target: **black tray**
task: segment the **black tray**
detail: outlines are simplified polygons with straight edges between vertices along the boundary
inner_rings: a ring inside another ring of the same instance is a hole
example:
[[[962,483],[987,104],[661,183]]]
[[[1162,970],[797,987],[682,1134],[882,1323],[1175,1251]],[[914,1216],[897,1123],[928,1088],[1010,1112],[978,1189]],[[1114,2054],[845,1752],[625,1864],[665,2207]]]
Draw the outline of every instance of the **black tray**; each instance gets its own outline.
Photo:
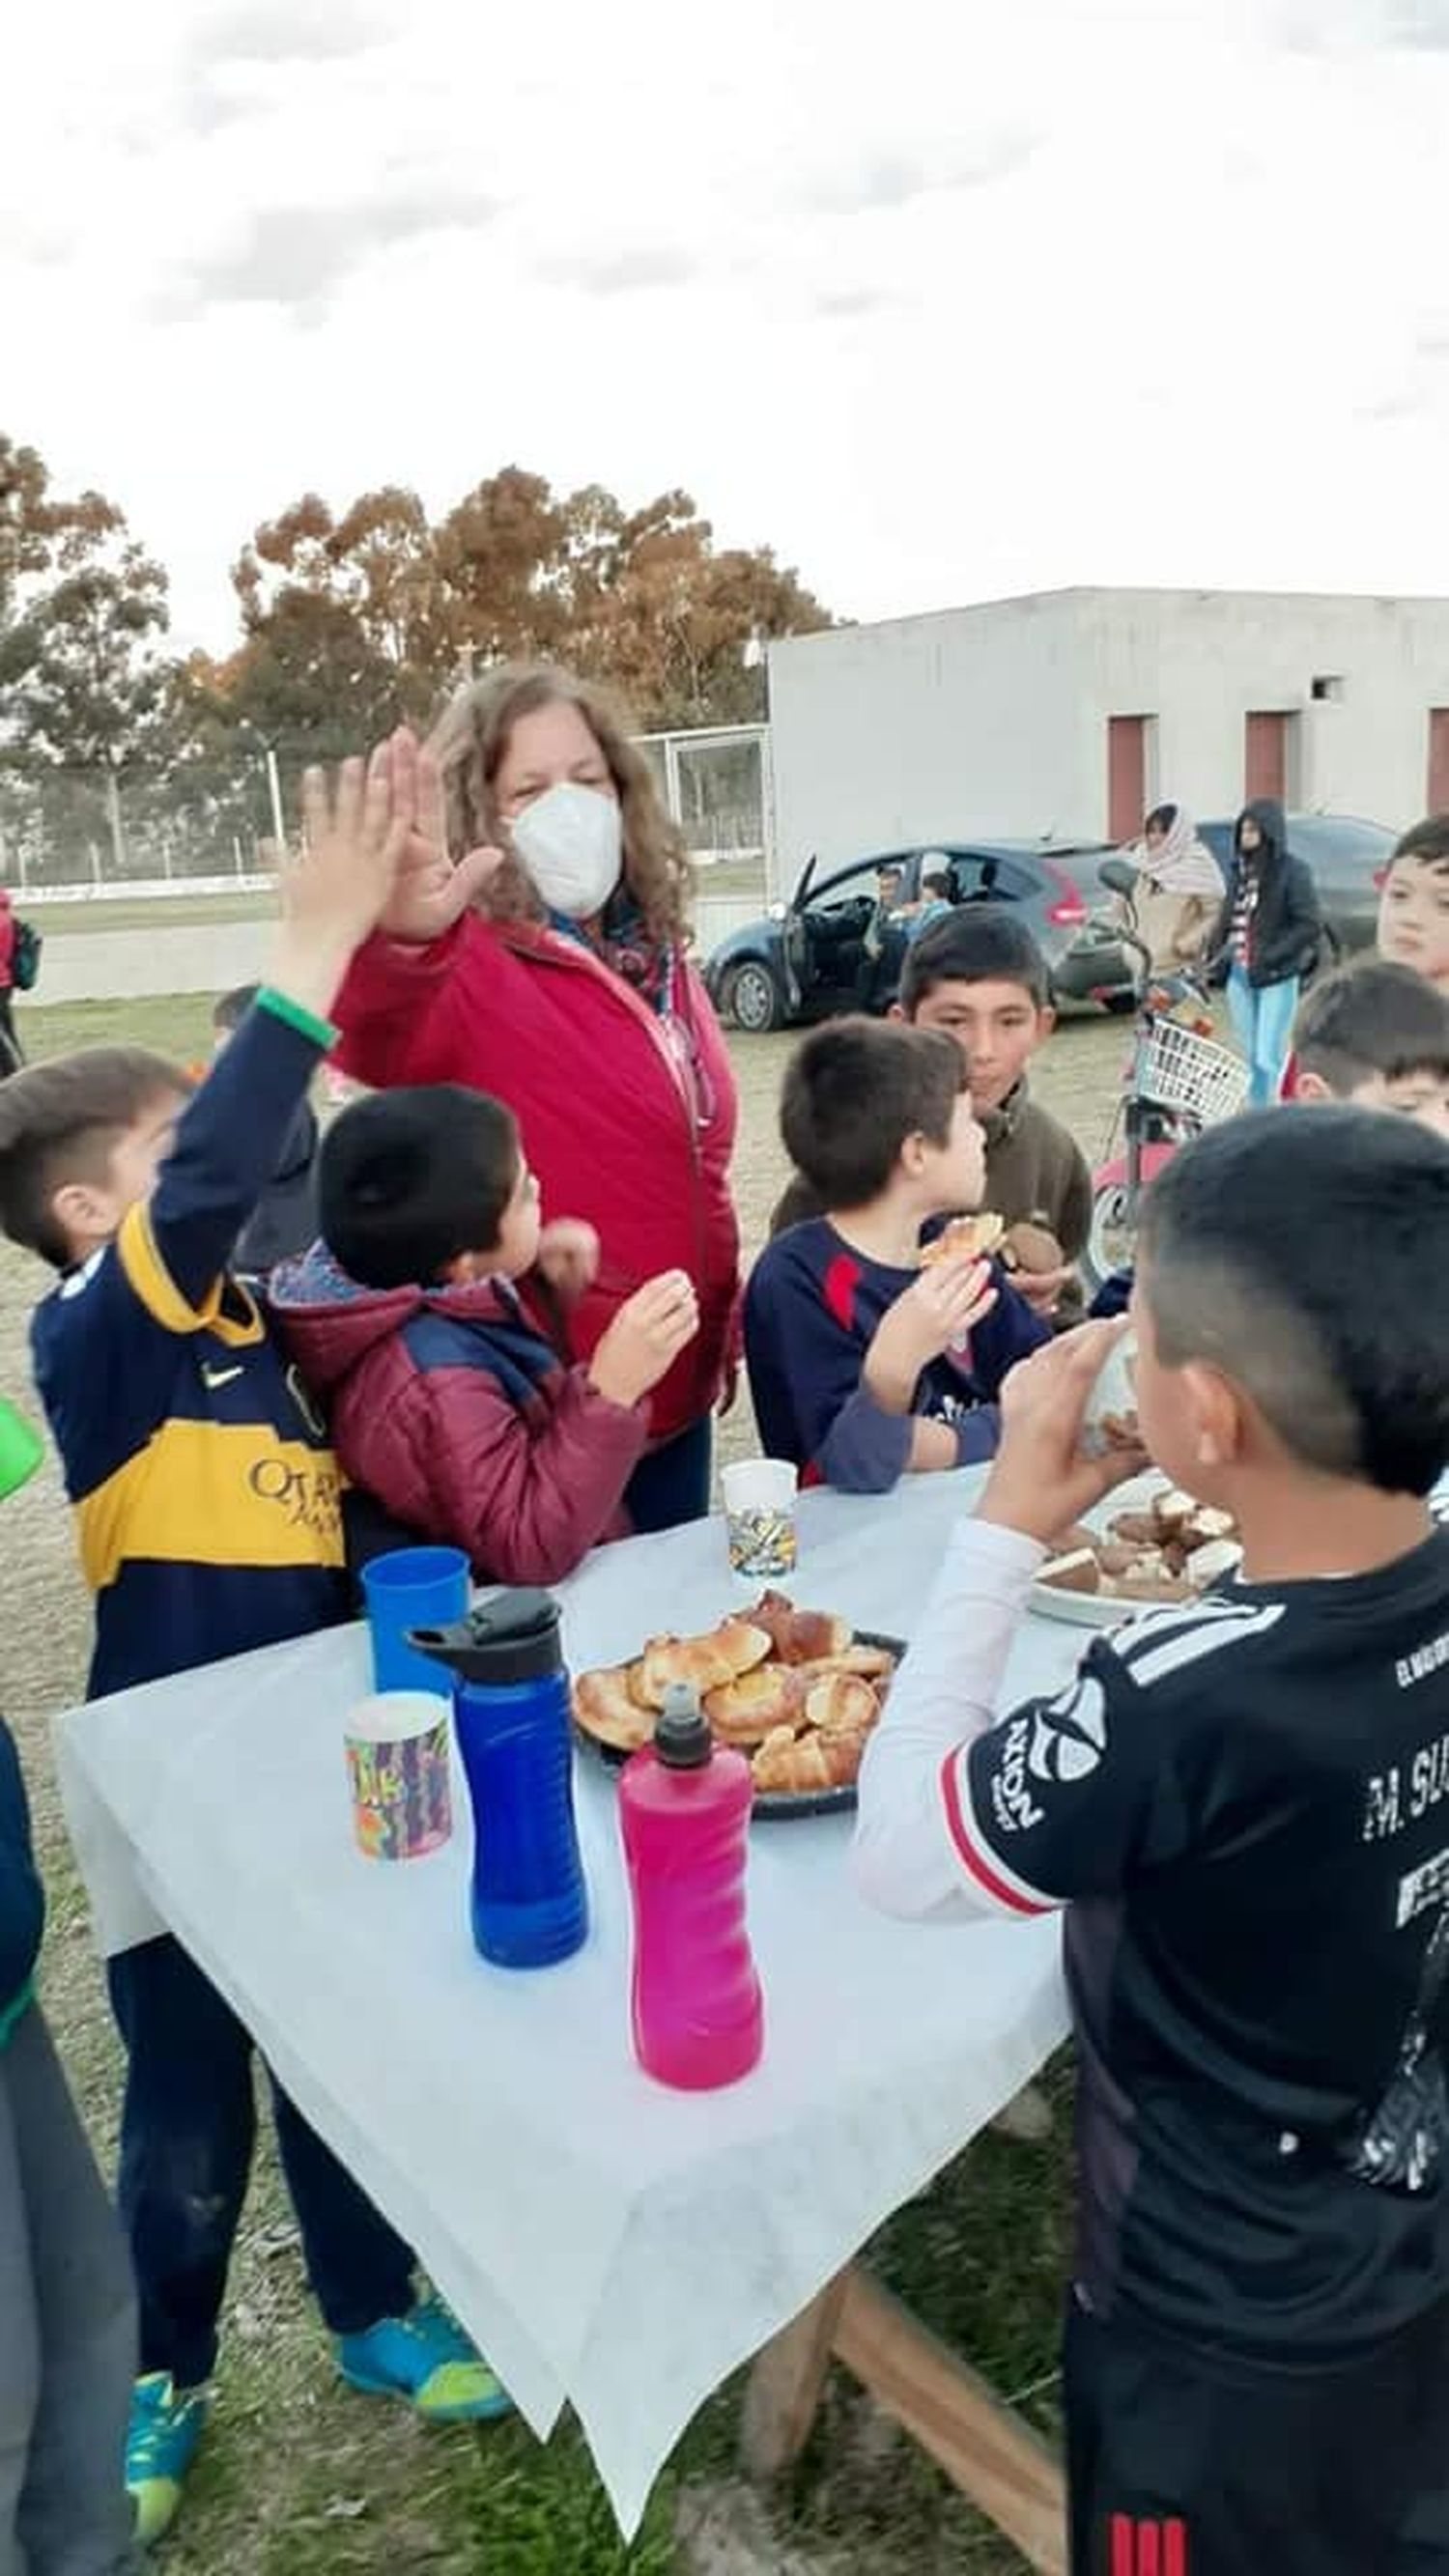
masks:
[[[857,1784],[851,1783],[827,1790],[798,1793],[774,1792],[756,1793],[752,1804],[751,1821],[776,1822],[853,1811],[857,1804]],[[621,1748],[602,1743],[574,1720],[575,1740],[610,1770],[620,1770],[631,1756]],[[906,1653],[906,1641],[877,1631],[853,1630],[850,1643],[887,1650],[899,1660]]]

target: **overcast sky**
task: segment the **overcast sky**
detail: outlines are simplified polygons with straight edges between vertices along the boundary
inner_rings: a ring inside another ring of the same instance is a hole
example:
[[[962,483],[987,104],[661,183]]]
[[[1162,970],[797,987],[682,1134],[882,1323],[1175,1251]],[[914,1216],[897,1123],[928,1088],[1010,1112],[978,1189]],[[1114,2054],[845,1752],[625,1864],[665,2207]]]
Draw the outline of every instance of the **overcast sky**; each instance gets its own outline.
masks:
[[[41,0],[7,14],[0,176],[0,426],[41,446],[60,485],[99,484],[171,569],[177,637],[224,648],[236,629],[227,568],[252,525],[313,487],[339,507],[373,483],[403,481],[439,509],[507,461],[640,502],[668,485],[688,487],[726,542],[771,543],[838,612],[873,618],[1076,581],[1448,591],[1449,272],[1446,268],[1449,0],[874,0],[546,0],[140,0]]]

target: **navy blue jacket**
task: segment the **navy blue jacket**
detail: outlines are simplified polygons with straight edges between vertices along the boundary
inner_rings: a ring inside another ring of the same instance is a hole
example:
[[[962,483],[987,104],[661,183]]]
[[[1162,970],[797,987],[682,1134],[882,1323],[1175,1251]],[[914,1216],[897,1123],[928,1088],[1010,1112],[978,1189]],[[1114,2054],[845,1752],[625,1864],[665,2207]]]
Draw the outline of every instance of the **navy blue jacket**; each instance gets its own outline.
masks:
[[[913,1416],[940,1420],[955,1428],[959,1465],[990,1458],[999,1443],[997,1397],[1010,1366],[1052,1338],[1050,1325],[1036,1317],[1000,1271],[993,1272],[999,1300],[960,1352],[949,1352],[921,1372],[908,1417],[883,1412],[861,1381],[865,1354],[883,1316],[920,1274],[871,1261],[851,1248],[824,1217],[793,1226],[768,1245],[752,1272],[745,1305],[746,1357],[757,1420],[766,1454],[797,1463],[805,1481],[860,1492],[886,1492],[906,1469]]]

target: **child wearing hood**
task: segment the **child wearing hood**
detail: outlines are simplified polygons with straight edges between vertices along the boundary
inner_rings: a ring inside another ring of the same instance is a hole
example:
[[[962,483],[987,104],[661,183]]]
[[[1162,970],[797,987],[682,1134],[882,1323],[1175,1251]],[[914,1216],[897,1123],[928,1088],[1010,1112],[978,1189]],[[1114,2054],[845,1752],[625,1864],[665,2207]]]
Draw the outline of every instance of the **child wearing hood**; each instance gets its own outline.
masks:
[[[541,1228],[539,1194],[512,1113],[498,1100],[460,1085],[405,1086],[360,1100],[344,1111],[324,1140],[319,1161],[320,1245],[271,1275],[269,1299],[299,1369],[330,1410],[334,1450],[352,1487],[348,1549],[352,1562],[417,1536],[463,1548],[479,1581],[546,1585],[563,1579],[599,1541],[628,1534],[623,1494],[650,1440],[649,1396],[699,1328],[695,1288],[682,1270],[660,1274],[623,1303],[586,1365],[572,1359],[567,1311],[592,1285],[600,1253],[592,1228],[569,1219]]]
[[[1284,809],[1275,799],[1256,799],[1246,806],[1235,828],[1232,868],[1211,946],[1210,980],[1225,985],[1234,1030],[1249,1066],[1249,1105],[1265,1106],[1278,1097],[1286,1066],[1301,984],[1317,963],[1324,928],[1315,885],[1306,863],[1289,854]]]

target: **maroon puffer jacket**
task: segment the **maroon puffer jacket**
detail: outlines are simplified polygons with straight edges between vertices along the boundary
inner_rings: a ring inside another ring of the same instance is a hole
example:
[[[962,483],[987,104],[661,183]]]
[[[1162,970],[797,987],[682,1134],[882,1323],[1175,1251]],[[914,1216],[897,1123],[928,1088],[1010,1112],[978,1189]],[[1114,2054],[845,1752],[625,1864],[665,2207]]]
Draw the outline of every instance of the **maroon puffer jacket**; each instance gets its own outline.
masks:
[[[268,1298],[301,1374],[330,1407],[333,1445],[346,1477],[375,1497],[389,1516],[434,1541],[464,1548],[480,1581],[548,1585],[570,1573],[593,1545],[628,1533],[622,1494],[647,1442],[648,1405],[624,1409],[601,1396],[552,1341],[510,1283],[499,1279],[456,1288],[370,1291],[349,1280],[321,1246],[272,1274]]]

